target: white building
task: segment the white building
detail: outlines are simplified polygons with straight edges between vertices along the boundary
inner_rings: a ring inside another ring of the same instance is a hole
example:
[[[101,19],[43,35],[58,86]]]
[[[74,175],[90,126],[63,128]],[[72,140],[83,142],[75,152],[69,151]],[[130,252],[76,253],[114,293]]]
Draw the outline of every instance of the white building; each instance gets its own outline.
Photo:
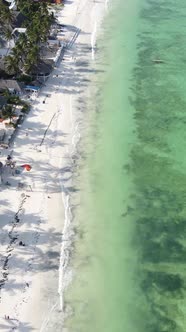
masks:
[[[9,9],[13,10],[17,10],[17,8],[15,0],[6,0],[9,4]]]

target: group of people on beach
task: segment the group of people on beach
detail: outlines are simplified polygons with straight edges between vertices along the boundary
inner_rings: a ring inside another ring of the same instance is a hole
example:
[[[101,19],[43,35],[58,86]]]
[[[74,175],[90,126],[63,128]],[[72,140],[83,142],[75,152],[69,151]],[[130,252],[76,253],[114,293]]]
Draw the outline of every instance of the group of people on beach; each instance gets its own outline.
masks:
[[[11,156],[9,154],[7,157],[6,164],[4,165],[9,166],[10,166],[11,169],[14,169],[16,164],[16,161],[13,161]]]
[[[4,182],[3,174],[7,173],[5,172],[5,168],[3,167],[8,167],[10,170],[12,175],[14,175],[16,166],[16,161],[13,161],[11,155],[8,155],[6,159],[4,166],[2,162],[1,171],[1,183],[4,183]],[[5,182],[6,185],[10,185],[11,184],[7,181]]]
[[[9,315],[8,315],[6,315],[4,316],[5,320],[11,320],[19,322],[17,321],[19,320],[12,318],[11,319]],[[10,329],[13,331],[17,329],[17,328],[18,327],[14,326]]]

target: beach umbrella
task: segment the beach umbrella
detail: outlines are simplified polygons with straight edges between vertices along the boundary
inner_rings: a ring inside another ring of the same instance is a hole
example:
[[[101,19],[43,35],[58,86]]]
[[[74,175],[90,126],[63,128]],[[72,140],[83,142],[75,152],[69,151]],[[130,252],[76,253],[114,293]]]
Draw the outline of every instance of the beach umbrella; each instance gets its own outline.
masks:
[[[30,171],[32,167],[28,164],[24,164],[19,167],[21,167],[25,169],[26,171]]]

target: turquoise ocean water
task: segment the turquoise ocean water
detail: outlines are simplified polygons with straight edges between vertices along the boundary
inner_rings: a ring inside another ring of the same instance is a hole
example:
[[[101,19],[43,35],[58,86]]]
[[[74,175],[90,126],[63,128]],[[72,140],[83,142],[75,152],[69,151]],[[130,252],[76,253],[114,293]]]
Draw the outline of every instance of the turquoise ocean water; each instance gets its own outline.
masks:
[[[72,314],[66,321],[66,327],[71,332],[186,332],[186,326],[186,153],[186,5],[185,1],[137,0],[126,1],[116,0],[110,7],[110,12],[105,19],[99,40],[94,74],[89,88],[91,92],[86,104],[88,111],[87,119],[89,124],[83,135],[80,146],[82,156],[75,181],[78,189],[79,200],[75,210],[74,225],[77,233],[72,254],[71,265],[76,273],[72,282],[65,294],[65,300],[72,310]]]

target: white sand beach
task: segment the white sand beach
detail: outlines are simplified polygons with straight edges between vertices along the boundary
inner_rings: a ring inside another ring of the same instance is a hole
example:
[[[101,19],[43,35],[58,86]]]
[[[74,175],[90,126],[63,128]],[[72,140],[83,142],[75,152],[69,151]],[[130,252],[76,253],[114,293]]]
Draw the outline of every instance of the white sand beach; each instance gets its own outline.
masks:
[[[7,157],[10,153],[17,166],[24,164],[30,164],[32,168],[29,173],[25,170],[18,174],[12,174],[8,167],[4,182],[0,187],[0,274],[0,331],[62,331],[63,321],[63,290],[70,275],[65,275],[65,269],[68,262],[68,248],[71,235],[68,230],[71,217],[70,204],[70,194],[74,190],[72,181],[73,163],[73,158],[80,135],[79,130],[82,119],[81,104],[78,100],[86,93],[88,65],[94,60],[94,49],[97,31],[108,3],[103,0],[98,1],[86,0],[67,0],[63,9],[58,10],[58,20],[67,27],[65,37],[69,42],[63,58],[59,65],[53,72],[40,92],[38,97],[33,101],[31,110],[17,132],[13,145],[8,150],[3,150],[0,156],[0,161],[5,162]],[[9,181],[10,185],[5,185],[5,181]]]

